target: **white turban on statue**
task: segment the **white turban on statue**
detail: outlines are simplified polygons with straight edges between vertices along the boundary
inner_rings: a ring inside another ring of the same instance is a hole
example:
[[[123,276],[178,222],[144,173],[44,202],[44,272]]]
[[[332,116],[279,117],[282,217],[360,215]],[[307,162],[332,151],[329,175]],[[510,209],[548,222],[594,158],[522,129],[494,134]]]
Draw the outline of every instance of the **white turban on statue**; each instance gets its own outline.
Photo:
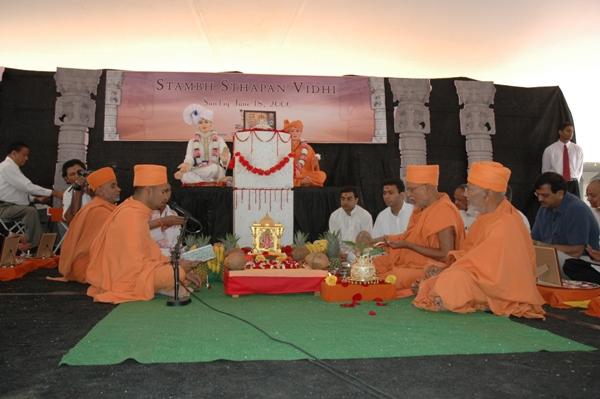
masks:
[[[190,104],[184,109],[183,114],[183,119],[185,123],[192,126],[197,125],[200,121],[200,119],[210,120],[212,123],[213,119],[213,111],[206,108],[200,105],[196,104]]]

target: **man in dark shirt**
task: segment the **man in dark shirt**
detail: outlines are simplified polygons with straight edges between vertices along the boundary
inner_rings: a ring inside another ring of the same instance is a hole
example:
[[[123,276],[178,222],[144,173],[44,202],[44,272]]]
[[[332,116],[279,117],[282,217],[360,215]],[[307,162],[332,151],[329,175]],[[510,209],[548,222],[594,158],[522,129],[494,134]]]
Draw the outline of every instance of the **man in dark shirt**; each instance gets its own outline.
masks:
[[[567,192],[567,184],[561,175],[553,172],[546,172],[539,177],[535,184],[535,193],[541,206],[537,214],[532,230],[532,239],[551,246],[571,257],[578,257],[584,254],[585,247],[589,245],[593,249],[599,250],[599,226],[593,214],[588,206],[576,196]]]

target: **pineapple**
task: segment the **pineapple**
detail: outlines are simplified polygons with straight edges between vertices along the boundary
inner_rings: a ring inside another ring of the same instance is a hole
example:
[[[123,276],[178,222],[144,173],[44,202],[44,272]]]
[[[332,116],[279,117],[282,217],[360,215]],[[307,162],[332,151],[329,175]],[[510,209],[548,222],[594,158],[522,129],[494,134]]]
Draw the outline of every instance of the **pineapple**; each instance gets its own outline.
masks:
[[[196,236],[194,235],[188,235],[186,236],[185,237],[185,247],[189,250],[196,249]]]
[[[238,241],[239,243],[240,237],[236,235],[233,233],[226,233],[224,237],[218,240],[223,244],[225,251],[225,257],[235,249],[239,248]]]
[[[196,238],[195,244],[197,248],[200,248],[209,244],[211,240],[211,237],[206,235],[197,235]]]
[[[325,239],[327,242],[327,248],[326,252],[330,262],[329,265],[329,269],[333,274],[339,269],[341,265],[340,252],[340,232],[338,231],[332,232],[328,231],[322,235],[322,239]]]
[[[297,231],[294,235],[294,242],[293,246],[294,246],[292,253],[292,258],[298,262],[302,262],[304,259],[310,252],[306,245],[306,241],[309,235],[301,231]]]
[[[209,285],[208,278],[209,272],[209,268],[207,262],[200,262],[199,264],[192,268],[193,272],[198,275],[202,283],[207,286]],[[187,247],[191,249],[194,248],[200,248],[209,244],[211,239],[211,236],[202,235],[193,236],[193,242],[192,247]],[[188,240],[189,236],[186,239],[186,245],[188,245]],[[192,242],[192,239],[189,241]]]

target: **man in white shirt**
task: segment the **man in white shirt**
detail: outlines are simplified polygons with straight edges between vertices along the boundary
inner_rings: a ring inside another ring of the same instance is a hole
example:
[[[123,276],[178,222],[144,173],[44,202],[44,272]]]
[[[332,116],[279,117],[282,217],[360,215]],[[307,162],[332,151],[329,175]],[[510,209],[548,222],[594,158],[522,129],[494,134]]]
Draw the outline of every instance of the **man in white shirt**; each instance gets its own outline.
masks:
[[[358,193],[356,189],[352,187],[345,187],[341,189],[340,195],[341,207],[331,214],[329,220],[329,231],[340,231],[342,241],[355,241],[358,234],[363,231],[371,234],[373,227],[372,217],[368,211],[358,205]]]
[[[181,232],[181,228],[185,219],[180,216],[167,205],[165,207],[159,210],[153,210],[150,216],[149,224],[151,237],[157,242],[164,256],[170,256],[170,251],[175,245]]]
[[[29,205],[33,197],[40,199],[51,196],[61,199],[63,192],[41,187],[32,183],[22,172],[19,168],[26,164],[28,160],[30,151],[29,147],[23,142],[15,142],[8,145],[6,159],[0,163],[0,218],[5,219],[21,219],[24,224],[27,238],[32,247],[37,247],[42,231],[38,212],[35,207]]]
[[[65,162],[62,166],[62,175],[69,187],[65,191],[62,198],[63,214],[63,219],[68,225],[77,212],[81,208],[91,201],[91,197],[89,191],[84,175],[86,170],[86,166],[80,159],[72,159]]]
[[[547,147],[544,151],[542,159],[542,173],[549,172],[554,172],[562,176],[567,183],[567,191],[572,193],[580,198],[579,181],[583,173],[583,151],[581,147],[571,141],[574,133],[574,125],[569,122],[565,122],[560,127],[559,132],[559,140]]]
[[[476,210],[469,208],[468,202],[467,198],[465,194],[467,189],[467,184],[460,184],[454,191],[454,203],[458,209],[464,225],[466,231],[474,223],[479,214]]]
[[[403,233],[406,229],[414,207],[413,205],[405,201],[405,186],[401,179],[390,179],[383,182],[383,199],[387,207],[377,215],[373,230],[374,241],[383,241],[384,235],[395,235]]]

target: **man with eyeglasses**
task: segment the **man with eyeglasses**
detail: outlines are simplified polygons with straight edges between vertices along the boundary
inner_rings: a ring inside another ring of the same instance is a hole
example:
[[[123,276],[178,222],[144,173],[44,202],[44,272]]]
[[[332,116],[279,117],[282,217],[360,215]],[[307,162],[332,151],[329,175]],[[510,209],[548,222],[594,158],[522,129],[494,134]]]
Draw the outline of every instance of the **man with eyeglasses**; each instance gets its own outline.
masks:
[[[588,245],[585,249],[589,257],[583,256],[579,259],[568,259],[564,262],[563,269],[565,274],[572,280],[585,281],[600,284],[600,251],[595,249]],[[600,174],[593,177],[586,189],[586,196],[591,210],[597,221],[600,225]],[[600,300],[597,304],[600,305]]]
[[[486,161],[474,163],[469,170],[467,196],[470,206],[479,211],[479,216],[469,230],[460,250],[449,252],[450,266],[444,269],[438,268],[428,268],[427,273],[428,278],[420,283],[414,305],[425,310],[438,311],[447,310],[460,313],[467,313],[479,310],[491,310],[495,315],[535,318],[544,318],[542,306],[544,302],[536,287],[536,267],[535,254],[532,241],[517,209],[504,197],[511,171],[499,163]]]
[[[567,257],[573,257],[577,258],[584,254],[585,247],[589,245],[593,250],[599,250],[599,227],[595,217],[587,205],[576,196],[567,191],[567,183],[561,175],[553,172],[546,172],[539,177],[535,184],[535,194],[541,206],[537,214],[532,230],[532,238],[537,241],[555,247],[559,252],[559,259],[563,260]]]
[[[398,297],[411,295],[410,287],[416,281],[423,278],[425,268],[430,265],[444,265],[449,251],[457,249],[464,238],[464,225],[458,210],[446,193],[438,193],[439,165],[408,165],[406,179],[406,192],[410,201],[415,206],[408,225],[408,229],[403,234],[397,235],[384,236],[384,241],[389,249],[386,255],[376,258],[374,262],[379,276],[384,277],[391,275],[396,276],[396,285]]]

